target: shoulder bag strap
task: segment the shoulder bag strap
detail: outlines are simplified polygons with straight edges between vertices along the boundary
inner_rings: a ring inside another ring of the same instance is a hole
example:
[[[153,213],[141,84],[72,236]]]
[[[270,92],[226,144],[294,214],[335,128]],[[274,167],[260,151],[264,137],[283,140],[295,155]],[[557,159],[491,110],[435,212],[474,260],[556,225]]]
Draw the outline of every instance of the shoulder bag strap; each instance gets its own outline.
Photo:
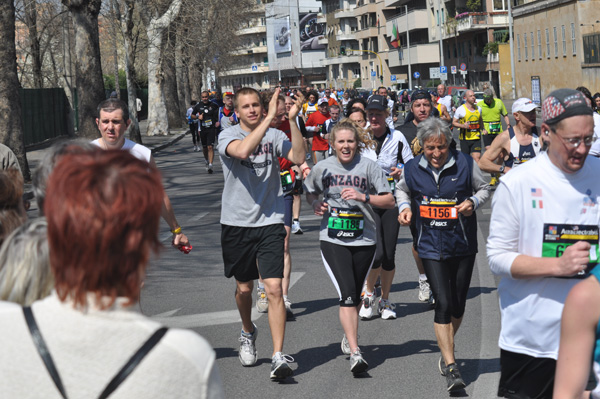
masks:
[[[59,392],[64,399],[67,398],[62,382],[43,338],[33,315],[31,308],[28,306],[23,308],[23,312],[35,346],[46,367],[46,368]]]
[[[162,338],[166,333],[168,329],[167,327],[162,327],[156,331],[130,359],[110,382],[99,397],[99,399],[105,399],[130,375],[143,359]]]

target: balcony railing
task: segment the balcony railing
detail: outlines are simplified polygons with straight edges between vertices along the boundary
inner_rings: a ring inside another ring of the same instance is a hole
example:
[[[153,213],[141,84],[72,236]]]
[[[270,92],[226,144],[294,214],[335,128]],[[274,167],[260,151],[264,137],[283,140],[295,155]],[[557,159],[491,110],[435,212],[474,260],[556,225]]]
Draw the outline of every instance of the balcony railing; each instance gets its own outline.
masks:
[[[508,13],[505,11],[499,11],[497,12],[478,12],[464,13],[457,15],[455,19],[450,20],[445,23],[444,29],[442,29],[442,34],[444,38],[454,37],[455,35],[466,32],[491,28],[499,28],[508,26]],[[437,35],[437,26],[435,29]]]

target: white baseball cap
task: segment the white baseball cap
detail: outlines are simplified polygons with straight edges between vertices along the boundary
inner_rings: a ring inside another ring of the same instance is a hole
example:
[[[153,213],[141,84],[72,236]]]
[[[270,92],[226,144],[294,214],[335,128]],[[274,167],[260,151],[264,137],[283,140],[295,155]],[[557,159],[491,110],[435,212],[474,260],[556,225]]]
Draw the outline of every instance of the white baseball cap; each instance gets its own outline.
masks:
[[[519,98],[513,103],[512,108],[512,112],[513,114],[519,112],[529,112],[537,108],[539,108],[539,106],[530,99],[528,98]]]

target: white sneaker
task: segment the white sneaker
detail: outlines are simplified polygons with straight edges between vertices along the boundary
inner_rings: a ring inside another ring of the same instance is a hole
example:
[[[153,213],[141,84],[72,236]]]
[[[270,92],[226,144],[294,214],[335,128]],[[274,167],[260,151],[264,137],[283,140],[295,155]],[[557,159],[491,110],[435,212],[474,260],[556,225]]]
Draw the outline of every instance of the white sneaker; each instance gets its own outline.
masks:
[[[430,299],[431,295],[431,291],[430,286],[427,280],[419,280],[419,290],[418,297],[419,301],[424,302],[428,302]]]
[[[198,150],[198,148],[195,144],[194,146],[194,152],[197,152]]]
[[[350,345],[345,334],[344,335],[341,343],[341,347],[342,353],[346,355],[350,355],[351,354],[351,350]]]
[[[300,226],[299,221],[293,221],[291,228],[291,233],[294,234],[303,234],[303,232]]]
[[[370,295],[365,294],[362,303],[359,313],[359,317],[362,319],[371,319],[374,315],[376,313],[378,304],[377,301],[378,297],[374,294]]]
[[[267,313],[268,311],[268,299],[265,291],[264,288],[258,288],[257,290],[257,294],[256,307],[258,312],[261,313]]]
[[[213,165],[211,164],[209,164],[207,168],[208,173],[211,174],[213,173]]]
[[[283,354],[280,352],[276,352],[272,359],[270,378],[273,380],[279,380],[284,379],[293,375],[293,371],[288,364],[294,361],[293,357]]]
[[[351,354],[350,359],[350,369],[353,374],[356,374],[365,372],[368,368],[368,364],[364,359],[360,351],[357,347],[356,351]]]
[[[396,306],[395,304],[391,303],[387,300],[383,299],[380,299],[379,304],[379,308],[378,310],[380,314],[382,319],[387,320],[392,319],[396,319],[396,313],[394,310]]]
[[[241,336],[239,338],[240,345],[239,352],[239,357],[241,364],[245,367],[254,365],[257,361],[257,353],[255,343],[257,336],[258,329],[253,323],[254,329],[253,333],[249,336],[242,332]]]

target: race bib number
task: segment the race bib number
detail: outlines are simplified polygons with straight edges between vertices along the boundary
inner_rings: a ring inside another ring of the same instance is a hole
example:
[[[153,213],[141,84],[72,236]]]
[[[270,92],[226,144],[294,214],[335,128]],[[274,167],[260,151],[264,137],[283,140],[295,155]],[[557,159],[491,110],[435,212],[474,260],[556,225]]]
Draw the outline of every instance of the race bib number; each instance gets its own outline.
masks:
[[[556,258],[562,256],[567,247],[579,241],[584,241],[590,243],[591,247],[589,253],[589,260],[586,270],[580,272],[575,278],[587,274],[590,270],[596,266],[600,258],[599,237],[599,227],[596,225],[578,225],[556,224],[544,224],[543,232],[542,257],[551,257]]]
[[[386,175],[387,180],[392,194],[395,194],[395,188],[396,184],[395,180],[392,176]]]
[[[280,173],[281,183],[284,195],[285,194],[291,192],[293,188],[293,180],[290,171],[283,171],[281,172]]]
[[[211,127],[213,123],[212,124],[212,120],[208,119],[210,120],[203,121],[202,124],[203,127]]]
[[[475,133],[479,132],[480,128],[479,122],[469,122],[469,127],[468,131],[472,133]]]
[[[364,215],[360,210],[356,209],[331,208],[330,215],[328,221],[328,235],[330,238],[347,239],[357,239],[362,237],[364,229]]]
[[[455,207],[457,203],[457,199],[430,198],[423,195],[419,209],[420,216],[423,220],[423,224],[433,229],[452,229],[458,223],[458,213]]]
[[[494,123],[489,123],[489,133],[496,134],[498,134],[501,130],[501,123],[499,122],[492,122]]]

